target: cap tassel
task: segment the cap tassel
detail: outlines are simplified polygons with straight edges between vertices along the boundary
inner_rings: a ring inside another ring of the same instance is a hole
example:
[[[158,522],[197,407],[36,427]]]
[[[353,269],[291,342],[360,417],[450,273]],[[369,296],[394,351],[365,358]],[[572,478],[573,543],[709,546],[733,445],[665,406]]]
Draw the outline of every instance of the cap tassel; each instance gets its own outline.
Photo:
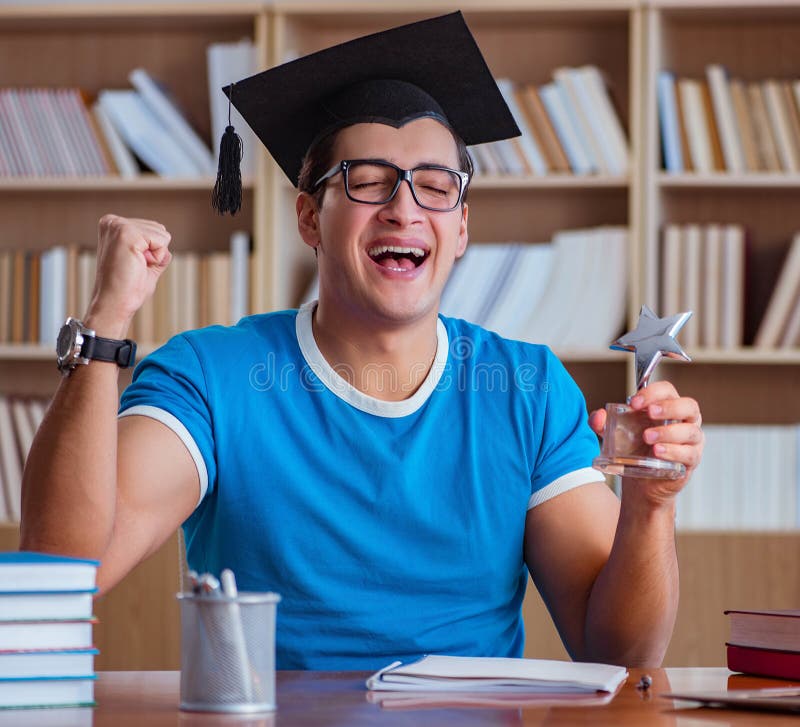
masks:
[[[220,143],[219,163],[216,181],[212,194],[212,206],[221,216],[228,212],[233,216],[241,208],[242,198],[242,186],[240,165],[243,154],[241,138],[236,133],[230,119],[231,109],[231,100],[235,84],[231,84],[229,96],[228,123]]]

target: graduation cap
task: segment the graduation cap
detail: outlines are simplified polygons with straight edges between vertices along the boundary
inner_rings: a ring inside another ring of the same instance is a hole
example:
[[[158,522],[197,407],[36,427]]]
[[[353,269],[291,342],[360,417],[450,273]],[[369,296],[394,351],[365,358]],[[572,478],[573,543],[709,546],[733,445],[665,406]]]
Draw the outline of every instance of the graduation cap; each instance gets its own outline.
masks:
[[[293,185],[297,185],[303,158],[314,142],[340,128],[363,122],[379,122],[399,127],[417,118],[430,117],[440,120],[469,145],[519,136],[520,132],[460,11],[358,38],[277,66],[223,88],[225,93],[275,159]],[[219,213],[238,211],[241,203],[241,144],[230,123],[222,139],[218,176],[212,201]]]

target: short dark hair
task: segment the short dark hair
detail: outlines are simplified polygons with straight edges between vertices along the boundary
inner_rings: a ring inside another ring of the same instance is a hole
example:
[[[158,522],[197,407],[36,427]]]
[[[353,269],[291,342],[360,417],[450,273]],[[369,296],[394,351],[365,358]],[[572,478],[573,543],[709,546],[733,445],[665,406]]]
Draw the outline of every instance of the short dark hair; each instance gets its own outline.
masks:
[[[325,174],[333,164],[333,148],[340,129],[335,130],[321,137],[311,145],[304,157],[298,179],[298,190],[310,194],[314,199],[318,207],[321,207],[325,189],[324,183],[315,189],[314,185],[315,181]],[[459,167],[460,171],[468,172],[471,180],[474,171],[472,160],[466,145],[462,139],[451,129],[447,127],[456,143]],[[466,202],[468,187],[462,197],[462,204]]]

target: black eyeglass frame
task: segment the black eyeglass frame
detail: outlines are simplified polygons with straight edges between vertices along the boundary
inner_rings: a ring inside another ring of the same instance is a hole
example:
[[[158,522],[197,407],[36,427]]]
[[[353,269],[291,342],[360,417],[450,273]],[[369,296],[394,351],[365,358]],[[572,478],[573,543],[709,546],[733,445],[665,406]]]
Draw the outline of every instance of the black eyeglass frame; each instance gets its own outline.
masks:
[[[314,183],[312,191],[316,191],[320,185],[340,172],[344,174],[344,186],[346,195],[351,201],[361,204],[381,205],[390,202],[395,196],[403,181],[408,182],[413,198],[418,206],[429,211],[442,212],[449,212],[455,210],[461,203],[470,181],[470,173],[435,164],[423,164],[411,169],[404,169],[386,160],[380,159],[345,159],[334,165]],[[366,201],[354,198],[351,194],[349,188],[348,171],[351,166],[360,163],[377,164],[392,168],[398,173],[396,182],[391,192],[386,199],[379,201]],[[460,188],[457,200],[450,208],[435,208],[421,203],[417,196],[412,179],[412,174],[417,171],[425,169],[445,171],[455,174],[460,179]]]

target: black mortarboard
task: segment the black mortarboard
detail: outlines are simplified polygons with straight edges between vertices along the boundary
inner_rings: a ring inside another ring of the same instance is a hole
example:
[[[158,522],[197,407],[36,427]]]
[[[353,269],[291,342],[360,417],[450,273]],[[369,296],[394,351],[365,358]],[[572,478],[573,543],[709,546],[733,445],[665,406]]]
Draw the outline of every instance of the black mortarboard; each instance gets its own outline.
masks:
[[[399,126],[413,119],[428,116],[442,120],[469,145],[518,136],[520,132],[461,13],[457,12],[428,20],[412,23],[352,40],[264,71],[222,89],[296,187],[304,155],[313,142],[333,130],[361,122],[375,121]],[[228,154],[229,158],[242,152],[237,148]],[[235,136],[231,127],[225,136]]]

